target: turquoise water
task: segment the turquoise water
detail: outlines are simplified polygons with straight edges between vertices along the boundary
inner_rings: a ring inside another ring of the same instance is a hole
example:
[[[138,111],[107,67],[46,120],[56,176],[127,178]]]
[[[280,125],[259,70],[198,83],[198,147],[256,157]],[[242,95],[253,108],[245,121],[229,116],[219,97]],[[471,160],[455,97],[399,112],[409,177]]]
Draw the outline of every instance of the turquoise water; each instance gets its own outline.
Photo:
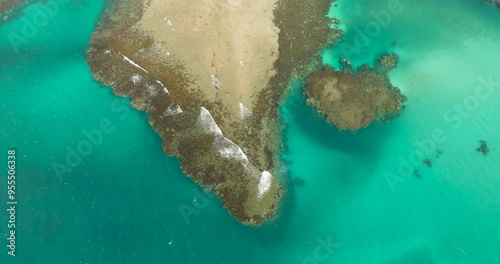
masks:
[[[402,117],[388,124],[375,124],[354,134],[339,131],[328,125],[304,104],[299,84],[294,84],[292,94],[283,102],[280,110],[286,129],[283,136],[287,147],[283,157],[292,182],[279,219],[258,228],[244,227],[231,218],[218,200],[205,193],[180,171],[178,160],[163,155],[160,139],[147,122],[147,115],[130,108],[127,99],[113,97],[109,88],[103,87],[94,81],[85,60],[88,39],[104,6],[103,0],[95,1],[74,1],[60,6],[60,10],[33,34],[27,36],[15,52],[9,38],[14,32],[22,37],[23,16],[0,26],[0,151],[16,148],[18,165],[17,194],[17,255],[13,260],[5,247],[0,256],[0,263],[370,263],[500,263],[500,165],[498,129],[499,121],[500,79],[498,75],[500,56],[500,10],[481,1],[466,0],[420,1],[401,0],[402,10],[370,37],[369,43],[352,53],[338,45],[323,51],[323,61],[336,67],[339,57],[347,57],[356,65],[371,62],[381,52],[393,51],[400,55],[400,65],[389,74],[394,85],[400,87],[410,100]],[[374,19],[371,13],[387,9],[388,1],[344,1],[330,11],[342,20],[340,27],[347,31],[343,42],[355,47],[356,28],[362,29]],[[71,150],[83,146],[87,140],[85,133],[101,129],[101,122],[108,123],[106,132],[102,132],[102,144],[93,145],[70,172],[56,174],[53,164],[67,165],[66,157]],[[431,169],[411,157],[417,150],[434,163]],[[479,140],[486,140],[491,150],[486,157],[475,151]],[[0,213],[0,233],[7,234],[7,214]],[[195,214],[183,219],[179,206],[195,208]],[[32,5],[26,8],[24,18],[33,19],[38,10]],[[413,168],[420,172],[421,178],[413,176]],[[1,194],[0,202],[6,204],[6,195]],[[6,187],[6,179],[2,176],[0,184]],[[437,149],[443,153],[437,159]]]

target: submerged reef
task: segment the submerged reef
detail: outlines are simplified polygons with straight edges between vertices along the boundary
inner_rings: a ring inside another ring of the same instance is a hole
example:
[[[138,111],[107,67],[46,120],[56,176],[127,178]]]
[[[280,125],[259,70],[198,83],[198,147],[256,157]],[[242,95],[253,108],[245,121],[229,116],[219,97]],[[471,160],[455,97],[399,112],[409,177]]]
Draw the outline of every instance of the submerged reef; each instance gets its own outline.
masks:
[[[427,159],[422,159],[422,162],[428,167],[432,167],[433,165],[432,161],[430,159],[426,158]]]
[[[18,4],[21,1],[19,0],[4,0],[0,1],[0,12],[2,12],[7,10]]]
[[[294,76],[306,76],[320,64],[319,51],[342,32],[329,28],[329,20],[326,16],[332,1],[278,0],[274,3],[261,1],[262,6],[236,2],[229,6],[226,1],[203,2],[194,6],[189,2],[177,0],[120,0],[104,13],[99,25],[92,37],[87,59],[95,79],[112,88],[115,94],[131,98],[134,108],[150,113],[149,122],[162,138],[165,153],[179,158],[183,171],[197,183],[213,191],[236,219],[246,224],[257,225],[277,215],[285,184],[279,169],[279,151],[281,146],[278,110],[278,104],[286,92],[290,78]],[[225,84],[245,78],[265,85],[257,87],[244,81],[231,85]],[[274,54],[260,48],[263,43],[277,48]],[[256,53],[252,56],[243,56],[246,49],[239,49],[243,44]],[[270,63],[271,69],[264,71],[260,61],[269,63],[269,58],[276,58]],[[201,16],[190,16],[174,10],[189,10]],[[270,14],[272,10],[272,18],[256,20],[254,18]],[[234,55],[243,57],[232,64]],[[251,19],[255,24],[250,25],[245,19]],[[212,5],[216,5],[218,11],[214,13]],[[193,55],[203,59],[192,60]],[[235,39],[247,42],[234,43]],[[261,27],[249,31],[256,25]],[[184,19],[186,23],[176,23]]]
[[[477,149],[476,147],[476,151],[483,153],[483,155],[487,155],[487,154],[489,151],[489,149],[486,142],[487,141],[481,140],[479,141],[480,145]]]
[[[395,67],[397,60],[394,55],[384,55],[378,61],[381,69],[374,69],[366,65],[361,66],[357,71],[353,71],[349,62],[342,59],[343,71],[337,71],[329,66],[319,70],[312,74],[308,79],[308,84],[304,91],[307,96],[306,103],[316,109],[321,115],[325,116],[327,121],[342,130],[349,130],[354,131],[366,127],[375,120],[389,120],[395,118],[403,108],[403,104],[406,99],[401,93],[399,89],[391,85],[386,72],[388,70]]]
[[[396,67],[398,63],[399,59],[399,57],[394,53],[386,53],[384,54],[383,54],[377,59],[376,64],[376,69],[383,72],[384,71],[388,71]]]
[[[2,17],[0,17],[0,19],[5,20],[9,17],[8,16],[7,12],[8,12],[22,1],[18,0],[1,0],[0,3],[0,15],[2,15]]]

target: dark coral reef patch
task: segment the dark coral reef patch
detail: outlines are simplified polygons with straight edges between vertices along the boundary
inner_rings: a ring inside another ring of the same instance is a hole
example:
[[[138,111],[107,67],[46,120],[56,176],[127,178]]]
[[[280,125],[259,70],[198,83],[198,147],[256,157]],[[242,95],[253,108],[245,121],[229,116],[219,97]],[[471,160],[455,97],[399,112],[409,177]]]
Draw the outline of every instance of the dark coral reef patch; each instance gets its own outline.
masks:
[[[321,114],[325,116],[327,121],[342,130],[349,130],[354,131],[366,127],[375,120],[389,120],[398,116],[400,111],[404,108],[403,104],[406,99],[396,87],[392,86],[387,75],[387,71],[395,67],[397,63],[397,57],[393,54],[384,54],[377,62],[378,66],[374,69],[366,65],[361,66],[357,71],[353,71],[350,63],[342,59],[343,71],[338,71],[328,66],[315,72],[309,77],[307,86],[304,91],[308,97],[306,101],[308,105],[312,106]]]

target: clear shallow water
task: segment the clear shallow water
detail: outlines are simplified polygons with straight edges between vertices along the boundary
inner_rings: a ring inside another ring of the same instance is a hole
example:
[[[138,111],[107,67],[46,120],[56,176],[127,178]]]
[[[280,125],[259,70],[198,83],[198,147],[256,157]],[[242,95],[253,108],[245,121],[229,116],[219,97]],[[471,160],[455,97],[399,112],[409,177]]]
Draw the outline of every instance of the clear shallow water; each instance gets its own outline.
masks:
[[[391,72],[391,79],[409,98],[407,109],[399,120],[386,124],[377,124],[353,134],[340,132],[328,125],[303,103],[300,85],[295,86],[292,94],[282,104],[281,112],[286,129],[283,135],[287,148],[283,158],[293,183],[285,200],[280,218],[257,229],[242,226],[230,217],[217,199],[205,197],[199,188],[180,172],[178,161],[163,154],[160,139],[147,123],[147,115],[130,108],[126,99],[119,99],[94,81],[84,59],[89,37],[103,7],[103,0],[66,5],[15,54],[8,39],[9,33],[19,32],[22,21],[16,20],[0,27],[0,114],[1,152],[15,146],[18,153],[18,254],[14,263],[126,263],[309,263],[313,263],[315,249],[330,238],[336,247],[316,262],[321,263],[494,263],[500,262],[500,185],[497,129],[500,125],[498,101],[500,97],[498,71],[500,29],[496,23],[500,18],[500,11],[479,1],[443,1],[438,3],[427,1],[401,1],[403,10],[359,52],[347,57],[356,65],[370,62],[381,52],[392,50],[400,54],[400,66]],[[433,162],[433,168],[414,163],[423,178],[409,176],[391,184],[386,175],[398,174],[400,158],[408,159],[414,150],[426,150],[413,146],[414,142],[430,139],[436,129],[444,134],[435,145],[443,153],[437,159],[434,152],[427,155]],[[51,167],[54,162],[64,163],[69,148],[75,148],[87,138],[82,132],[98,128],[101,120],[108,120],[115,129],[103,135],[102,144],[95,147],[71,172],[58,178]],[[341,1],[331,12],[342,19],[341,28],[354,29],[372,21],[371,11],[377,12],[387,7],[387,1]],[[324,62],[337,66],[338,59],[347,55],[337,47],[324,51]],[[491,94],[475,93],[480,77],[494,82]],[[475,151],[480,139],[488,141],[491,151],[486,157]],[[194,207],[197,213],[185,220],[178,206]],[[36,10],[31,6],[26,9],[26,18],[31,18]],[[347,31],[345,43],[354,43],[350,37],[356,33]],[[0,253],[0,263],[13,260]],[[469,105],[460,118],[460,108],[465,102]],[[0,223],[0,233],[6,234],[6,225]],[[0,222],[5,222],[6,214],[0,214]]]

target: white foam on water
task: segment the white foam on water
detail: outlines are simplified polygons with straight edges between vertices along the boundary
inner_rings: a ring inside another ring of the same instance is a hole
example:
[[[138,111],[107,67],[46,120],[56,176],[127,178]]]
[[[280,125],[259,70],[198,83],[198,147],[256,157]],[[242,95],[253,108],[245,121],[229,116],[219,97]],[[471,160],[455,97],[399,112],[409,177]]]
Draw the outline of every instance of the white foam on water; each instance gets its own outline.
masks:
[[[244,106],[244,104],[240,102],[239,104],[238,102],[238,105],[240,113],[240,117],[243,119],[251,115],[252,115],[252,113],[248,108]]]
[[[221,136],[223,135],[221,130],[218,126],[208,110],[206,108],[202,107],[200,109],[200,116],[197,123],[205,129],[215,134],[215,135],[219,135]]]
[[[131,78],[130,79],[134,84],[138,84],[142,79],[142,78],[143,77],[138,74],[133,74]]]
[[[215,77],[216,76],[212,74],[211,77],[212,86],[218,89],[222,89],[223,88],[223,84]]]
[[[258,197],[260,198],[270,189],[272,181],[272,174],[267,171],[263,171],[261,175],[260,180],[258,187]]]
[[[169,94],[168,89],[163,85],[164,84],[157,80],[155,81],[163,87],[163,89],[164,93]]]
[[[147,71],[139,65],[127,57],[120,53],[120,55],[122,55],[124,60],[128,62],[134,66],[138,68],[147,73],[149,72]]]
[[[152,85],[148,85],[146,89],[149,95],[153,97],[157,95],[157,89]]]
[[[171,116],[183,113],[183,112],[180,106],[178,105],[174,105],[176,106],[170,106],[166,109],[165,109],[164,113],[163,113],[165,117],[167,116]]]
[[[242,163],[244,167],[246,172],[250,174],[251,176],[257,178],[255,179],[259,179],[261,174],[261,172],[254,166],[248,161],[249,162],[242,162]]]
[[[238,145],[225,137],[217,137],[215,143],[218,151],[221,156],[228,159],[234,159],[244,161],[245,163],[249,163],[248,159],[246,155]]]
[[[246,155],[238,145],[225,137],[208,110],[202,106],[200,109],[200,116],[197,122],[197,124],[207,130],[216,135],[215,143],[215,147],[219,154],[223,157],[227,159],[233,159],[240,160],[245,169],[247,173],[259,180],[258,188],[258,192],[257,196],[260,198],[269,190],[272,182],[272,175],[267,171],[260,172],[255,166],[251,164]]]

